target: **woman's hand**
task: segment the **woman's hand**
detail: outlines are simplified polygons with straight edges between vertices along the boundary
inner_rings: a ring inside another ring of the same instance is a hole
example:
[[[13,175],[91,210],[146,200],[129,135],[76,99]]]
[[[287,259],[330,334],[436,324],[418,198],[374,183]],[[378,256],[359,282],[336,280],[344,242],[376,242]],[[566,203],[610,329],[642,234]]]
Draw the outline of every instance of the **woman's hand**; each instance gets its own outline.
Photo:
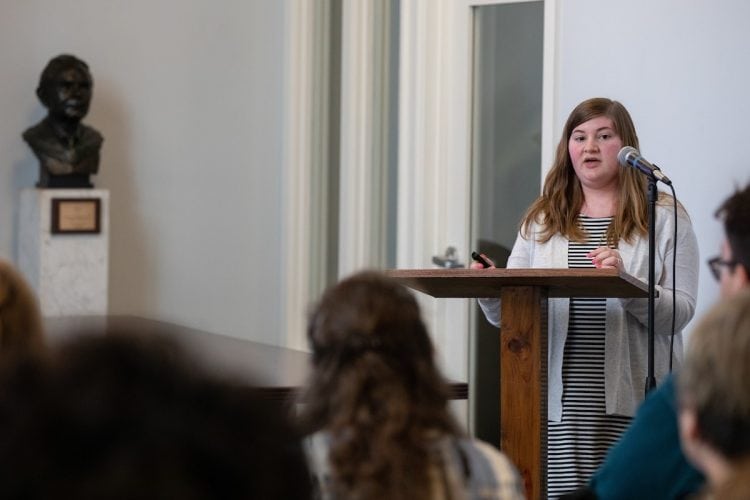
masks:
[[[475,260],[471,263],[469,267],[472,269],[492,269],[496,268],[494,262],[484,254],[480,254],[483,259],[488,263],[490,264],[490,267],[485,267],[482,263]]]
[[[599,247],[587,254],[587,257],[591,258],[592,262],[596,268],[615,268],[619,271],[625,271],[623,261],[617,249],[615,249],[608,247]]]

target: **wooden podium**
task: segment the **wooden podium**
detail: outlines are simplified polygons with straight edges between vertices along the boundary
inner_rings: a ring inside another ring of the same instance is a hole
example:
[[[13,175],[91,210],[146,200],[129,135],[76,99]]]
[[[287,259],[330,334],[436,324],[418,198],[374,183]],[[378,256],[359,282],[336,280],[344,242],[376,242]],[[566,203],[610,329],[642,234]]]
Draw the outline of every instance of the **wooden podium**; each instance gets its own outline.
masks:
[[[500,379],[500,446],[518,468],[525,483],[527,498],[533,499],[546,497],[547,417],[547,298],[570,297],[628,297],[644,298],[648,296],[647,285],[629,275],[613,269],[425,269],[421,270],[390,270],[386,274],[407,286],[437,298],[501,298]]]

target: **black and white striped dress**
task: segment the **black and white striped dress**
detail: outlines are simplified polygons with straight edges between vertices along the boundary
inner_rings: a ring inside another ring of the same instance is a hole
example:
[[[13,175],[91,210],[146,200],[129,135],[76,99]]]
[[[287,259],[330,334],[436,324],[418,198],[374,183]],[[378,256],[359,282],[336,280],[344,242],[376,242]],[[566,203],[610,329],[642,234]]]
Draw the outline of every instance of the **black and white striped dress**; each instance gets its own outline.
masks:
[[[585,485],[590,477],[603,461],[608,450],[619,438],[631,421],[631,417],[605,415],[604,363],[606,323],[606,298],[575,298],[570,300],[570,310],[568,332],[564,352],[562,372],[563,381],[562,422],[548,422],[548,497],[553,498]],[[585,254],[606,243],[606,232],[612,217],[594,218],[581,215],[578,222],[587,234],[586,243],[570,241],[568,248],[568,268],[590,268],[594,265]]]

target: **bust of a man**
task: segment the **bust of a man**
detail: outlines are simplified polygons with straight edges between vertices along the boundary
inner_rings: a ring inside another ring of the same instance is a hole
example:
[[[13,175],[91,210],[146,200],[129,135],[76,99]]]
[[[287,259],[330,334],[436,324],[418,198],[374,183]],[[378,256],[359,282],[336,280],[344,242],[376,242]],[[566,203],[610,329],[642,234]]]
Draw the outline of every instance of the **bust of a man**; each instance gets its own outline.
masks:
[[[33,151],[40,163],[40,175],[37,187],[61,188],[94,187],[89,180],[89,175],[98,173],[100,154],[103,138],[98,131],[81,122],[88,111],[92,95],[93,81],[87,63],[71,55],[61,55],[51,59],[42,72],[36,93],[41,102],[48,110],[47,116],[40,122],[23,133],[23,137]]]

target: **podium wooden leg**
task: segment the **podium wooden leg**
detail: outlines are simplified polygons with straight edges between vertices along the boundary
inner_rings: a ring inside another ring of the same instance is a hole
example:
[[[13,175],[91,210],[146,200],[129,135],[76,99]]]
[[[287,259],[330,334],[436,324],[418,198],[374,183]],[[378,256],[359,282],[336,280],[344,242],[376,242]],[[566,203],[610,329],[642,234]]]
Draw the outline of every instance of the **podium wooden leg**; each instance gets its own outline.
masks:
[[[547,289],[543,287],[503,287],[501,294],[500,382],[500,425],[501,447],[518,468],[525,483],[527,498],[532,499],[546,498],[547,428]]]

